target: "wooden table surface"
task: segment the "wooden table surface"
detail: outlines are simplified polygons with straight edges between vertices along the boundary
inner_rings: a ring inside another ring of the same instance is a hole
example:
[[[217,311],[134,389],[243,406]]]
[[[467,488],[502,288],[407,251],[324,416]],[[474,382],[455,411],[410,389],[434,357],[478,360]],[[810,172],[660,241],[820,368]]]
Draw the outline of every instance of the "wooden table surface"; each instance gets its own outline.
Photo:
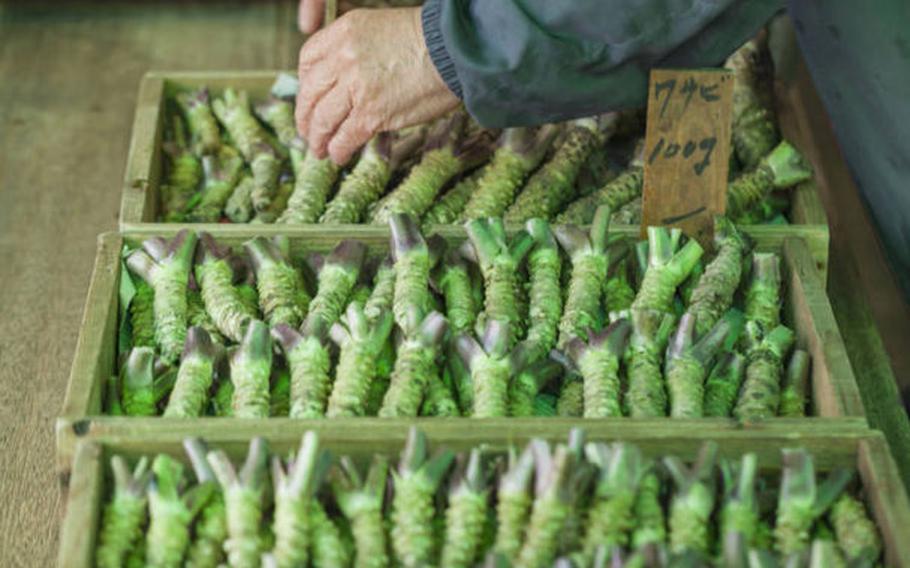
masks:
[[[121,185],[139,79],[149,69],[254,69],[293,68],[300,39],[294,28],[294,5],[281,1],[215,2],[25,2],[0,4],[0,320],[0,442],[4,451],[0,467],[0,552],[1,566],[50,566],[54,562],[63,501],[55,471],[53,421],[60,408],[80,322],[98,233],[116,229]],[[832,276],[832,290],[842,293],[832,301],[857,324],[848,336],[848,348],[862,359],[864,401],[873,411],[875,425],[883,425],[892,443],[910,440],[905,414],[898,408],[893,375],[887,365],[869,363],[884,352],[869,311],[848,285],[853,264],[832,262],[849,268]],[[910,455],[910,442],[896,454]],[[910,479],[910,468],[904,462],[904,479]],[[904,335],[903,344],[910,345],[910,335]]]

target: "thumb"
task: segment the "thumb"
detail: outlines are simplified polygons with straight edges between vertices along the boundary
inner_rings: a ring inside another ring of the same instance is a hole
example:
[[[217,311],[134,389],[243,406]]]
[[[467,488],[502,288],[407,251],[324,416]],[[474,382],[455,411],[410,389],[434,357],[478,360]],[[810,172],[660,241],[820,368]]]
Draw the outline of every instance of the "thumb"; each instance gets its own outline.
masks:
[[[324,12],[325,0],[300,0],[298,11],[298,26],[301,32],[307,34],[311,34],[318,30],[322,23]]]

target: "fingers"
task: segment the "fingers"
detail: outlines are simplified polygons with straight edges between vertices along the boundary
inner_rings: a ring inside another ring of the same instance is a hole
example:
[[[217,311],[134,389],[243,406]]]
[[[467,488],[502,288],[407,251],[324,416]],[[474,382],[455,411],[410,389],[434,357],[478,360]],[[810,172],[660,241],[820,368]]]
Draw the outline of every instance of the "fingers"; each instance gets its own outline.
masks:
[[[299,74],[299,89],[297,94],[295,112],[295,119],[299,133],[306,138],[310,130],[312,117],[316,106],[319,102],[337,83],[337,75],[329,63],[325,62],[322,66],[318,67],[311,72]]]
[[[349,161],[352,155],[372,137],[373,133],[365,121],[359,118],[354,114],[350,114],[331,139],[328,145],[328,153],[334,163],[340,165],[344,165]]]
[[[343,86],[338,86],[322,97],[315,107],[311,116],[311,125],[306,137],[310,151],[314,152],[317,157],[324,158],[329,141],[352,111],[352,97]]]
[[[322,23],[324,11],[325,0],[300,0],[298,11],[298,24],[300,31],[306,34],[311,34],[318,30]]]

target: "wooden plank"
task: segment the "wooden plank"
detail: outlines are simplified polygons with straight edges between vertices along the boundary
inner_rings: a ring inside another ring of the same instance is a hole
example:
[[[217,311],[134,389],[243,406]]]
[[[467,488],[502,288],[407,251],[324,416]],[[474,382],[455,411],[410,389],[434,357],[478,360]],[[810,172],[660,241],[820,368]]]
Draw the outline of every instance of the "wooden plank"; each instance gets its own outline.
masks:
[[[860,440],[857,466],[866,491],[866,498],[871,506],[873,517],[880,529],[885,549],[885,562],[887,566],[910,566],[910,540],[906,539],[910,525],[910,501],[884,437],[879,432],[867,439]]]
[[[78,446],[69,483],[65,514],[61,530],[60,544],[57,563],[59,567],[80,566],[94,566],[95,545],[100,523],[100,511],[103,498],[104,468],[102,461],[102,445],[88,441],[82,441]]]
[[[153,221],[157,215],[157,192],[150,191],[149,187],[158,187],[160,182],[161,146],[163,117],[164,81],[160,76],[150,73],[143,77],[140,87],[134,118],[121,204],[120,219],[134,219],[142,221]]]

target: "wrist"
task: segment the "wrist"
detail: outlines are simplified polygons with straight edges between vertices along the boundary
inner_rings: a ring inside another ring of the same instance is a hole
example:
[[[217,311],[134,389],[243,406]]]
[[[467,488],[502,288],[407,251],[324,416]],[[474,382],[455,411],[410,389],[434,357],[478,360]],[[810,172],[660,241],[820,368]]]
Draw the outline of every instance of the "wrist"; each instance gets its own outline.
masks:
[[[435,78],[459,99],[463,99],[461,83],[458,78],[454,63],[447,51],[444,40],[441,27],[441,20],[443,5],[442,0],[426,0],[421,8],[415,10],[416,24],[421,36],[425,52],[430,61],[435,72]]]

